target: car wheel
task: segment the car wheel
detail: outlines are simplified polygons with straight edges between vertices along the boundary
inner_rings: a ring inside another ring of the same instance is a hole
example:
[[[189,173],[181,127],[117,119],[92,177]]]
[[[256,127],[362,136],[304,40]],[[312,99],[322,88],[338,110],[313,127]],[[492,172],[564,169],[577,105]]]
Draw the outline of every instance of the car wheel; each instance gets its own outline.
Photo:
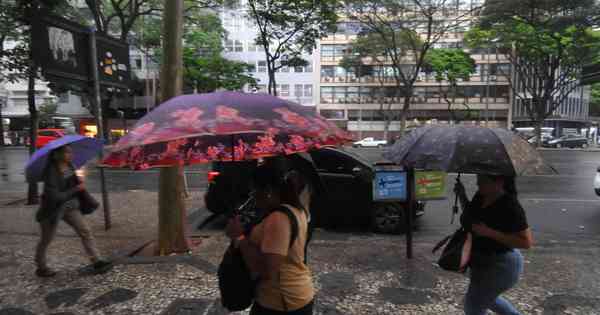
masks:
[[[597,196],[600,196],[600,189],[599,188],[595,188],[597,189],[594,189]]]
[[[582,148],[587,148],[588,144],[587,143],[583,143],[581,147]]]
[[[372,228],[374,232],[390,234],[395,233],[401,233],[405,232],[406,222],[405,213],[404,209],[400,204],[392,203],[375,203],[373,206],[373,211]]]
[[[377,145],[377,147],[381,149],[381,148],[385,147],[381,144]]]
[[[558,143],[556,144],[556,148],[562,148],[562,144]]]

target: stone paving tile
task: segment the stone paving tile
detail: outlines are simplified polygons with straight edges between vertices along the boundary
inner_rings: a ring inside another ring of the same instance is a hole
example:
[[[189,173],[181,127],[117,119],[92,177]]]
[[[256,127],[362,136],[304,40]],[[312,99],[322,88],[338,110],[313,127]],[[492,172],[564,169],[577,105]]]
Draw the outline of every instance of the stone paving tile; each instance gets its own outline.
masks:
[[[220,230],[208,230],[201,232],[206,236],[191,256],[165,257],[158,259],[122,260],[131,264],[119,264],[110,272],[104,275],[93,275],[86,271],[86,263],[80,241],[64,224],[49,253],[49,263],[60,272],[55,278],[39,279],[34,275],[33,253],[38,237],[34,223],[24,222],[31,219],[34,208],[21,207],[21,215],[14,215],[16,209],[0,206],[1,212],[14,211],[7,220],[0,223],[0,314],[226,314],[218,301],[218,285],[215,271],[228,242]],[[363,233],[339,233],[317,230],[309,249],[309,263],[313,270],[317,292],[316,314],[462,314],[462,300],[468,281],[465,275],[445,272],[434,266],[435,257],[429,251],[442,235],[425,234],[416,239],[414,260],[406,260],[404,237]],[[525,314],[600,314],[600,263],[596,258],[600,252],[600,236],[578,241],[566,240],[553,240],[552,235],[540,234],[535,249],[525,252],[525,273],[522,281],[505,295]],[[113,253],[125,247],[145,241],[154,236],[156,227],[155,197],[139,192],[125,192],[111,196],[114,200],[115,228],[107,232],[103,231],[101,214],[96,214],[89,218],[101,249],[106,253]],[[188,201],[192,205],[201,203],[201,195],[196,195]]]

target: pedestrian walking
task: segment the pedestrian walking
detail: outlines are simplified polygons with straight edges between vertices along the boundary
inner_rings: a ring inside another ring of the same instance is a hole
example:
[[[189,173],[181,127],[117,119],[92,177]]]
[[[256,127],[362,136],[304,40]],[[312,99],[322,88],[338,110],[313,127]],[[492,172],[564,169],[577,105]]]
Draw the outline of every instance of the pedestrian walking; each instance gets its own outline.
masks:
[[[300,200],[300,194],[305,188],[306,183],[298,171],[287,169],[280,164],[268,162],[258,167],[254,177],[256,204],[257,208],[265,210],[267,214],[261,222],[253,227],[248,237],[244,237],[244,229],[238,217],[231,219],[226,229],[227,234],[240,249],[245,262],[251,272],[258,280],[255,292],[254,303],[250,315],[272,315],[287,314],[304,315],[313,313],[314,288],[311,273],[305,261],[305,246],[307,239],[309,212],[304,209]],[[277,210],[283,207],[289,209],[288,214]]]
[[[81,179],[76,175],[73,163],[73,153],[70,146],[66,145],[55,149],[51,152],[43,176],[44,188],[40,207],[36,214],[36,220],[40,223],[41,237],[36,249],[35,262],[37,266],[36,275],[43,277],[51,277],[57,273],[47,266],[47,250],[55,236],[59,221],[63,220],[73,228],[82,240],[83,246],[93,265],[94,271],[98,273],[106,272],[112,268],[112,264],[102,259],[90,229],[83,218],[78,197],[85,192],[85,187]]]
[[[459,180],[453,189],[459,197],[463,210],[461,218],[461,223],[465,229],[473,234],[473,243],[470,265],[470,283],[465,297],[464,308],[466,315],[486,315],[488,309],[503,315],[516,315],[521,314],[512,304],[500,295],[514,286],[518,281],[523,269],[523,257],[518,249],[530,249],[533,242],[532,234],[524,211],[518,200],[514,177],[510,176],[477,175],[478,191],[469,202],[464,187]]]

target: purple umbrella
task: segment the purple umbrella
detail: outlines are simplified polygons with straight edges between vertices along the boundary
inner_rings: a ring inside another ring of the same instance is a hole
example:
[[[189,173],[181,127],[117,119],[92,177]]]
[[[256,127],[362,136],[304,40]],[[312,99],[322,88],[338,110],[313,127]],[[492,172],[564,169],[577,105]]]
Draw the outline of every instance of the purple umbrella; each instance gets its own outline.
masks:
[[[48,157],[52,151],[62,146],[69,145],[73,152],[73,159],[72,164],[77,168],[81,167],[88,161],[99,154],[103,147],[102,143],[94,138],[91,138],[79,135],[68,135],[50,142],[34,153],[32,157],[29,160],[25,168],[26,180],[31,183],[35,183],[43,180],[43,174],[47,164]]]

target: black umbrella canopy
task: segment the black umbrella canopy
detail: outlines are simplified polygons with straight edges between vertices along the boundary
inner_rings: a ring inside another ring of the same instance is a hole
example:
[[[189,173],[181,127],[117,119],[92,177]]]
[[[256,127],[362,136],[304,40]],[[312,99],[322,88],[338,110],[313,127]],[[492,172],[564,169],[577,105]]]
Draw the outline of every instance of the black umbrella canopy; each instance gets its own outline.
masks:
[[[448,172],[503,175],[513,176],[520,175],[536,175],[557,173],[554,169],[545,163],[537,150],[519,136],[510,131],[504,129],[469,126],[427,126],[416,129],[401,139],[385,153],[384,157],[400,165],[428,170],[440,170]]]

